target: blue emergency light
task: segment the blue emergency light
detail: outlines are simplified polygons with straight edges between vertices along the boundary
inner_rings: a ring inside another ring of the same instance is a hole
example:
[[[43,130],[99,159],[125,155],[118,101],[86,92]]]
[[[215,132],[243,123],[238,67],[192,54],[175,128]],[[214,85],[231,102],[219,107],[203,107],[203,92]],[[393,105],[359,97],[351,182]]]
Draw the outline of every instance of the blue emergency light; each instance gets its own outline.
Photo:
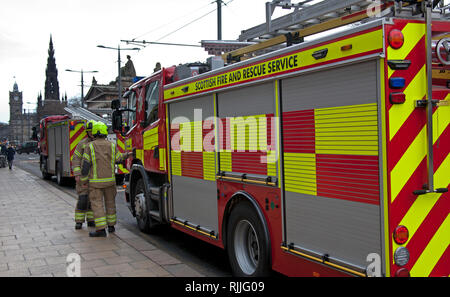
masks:
[[[389,82],[390,86],[390,88],[397,89],[401,89],[405,87],[405,78],[399,77],[395,77],[397,78],[390,78]]]

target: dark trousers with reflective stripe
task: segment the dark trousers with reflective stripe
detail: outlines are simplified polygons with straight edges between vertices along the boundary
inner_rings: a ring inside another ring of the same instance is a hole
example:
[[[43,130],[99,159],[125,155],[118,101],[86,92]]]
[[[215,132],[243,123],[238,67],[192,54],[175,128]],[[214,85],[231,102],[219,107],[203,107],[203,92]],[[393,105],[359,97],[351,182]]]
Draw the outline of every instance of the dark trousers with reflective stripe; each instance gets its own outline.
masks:
[[[78,196],[78,200],[75,209],[75,222],[78,223],[84,223],[85,221],[89,222],[93,222],[94,218],[90,203],[89,202],[88,197],[86,203],[80,203],[83,198],[82,196],[86,195],[87,197],[88,193],[88,181],[80,181],[76,183],[76,189]]]
[[[89,198],[94,215],[94,219],[97,230],[105,229],[107,225],[108,226],[114,226],[116,223],[116,209],[115,198],[117,191],[115,185],[105,188],[97,188],[89,187]]]

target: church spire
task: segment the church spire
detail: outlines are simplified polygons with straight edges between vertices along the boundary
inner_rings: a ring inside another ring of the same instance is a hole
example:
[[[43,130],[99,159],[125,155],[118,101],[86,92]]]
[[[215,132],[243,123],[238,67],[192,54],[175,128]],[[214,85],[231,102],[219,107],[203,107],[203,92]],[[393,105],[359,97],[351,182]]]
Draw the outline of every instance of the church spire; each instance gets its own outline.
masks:
[[[59,85],[57,77],[58,73],[54,56],[54,49],[53,44],[52,35],[50,35],[50,39],[48,52],[48,56],[46,72],[45,90],[44,99],[56,100],[60,101],[59,89]]]

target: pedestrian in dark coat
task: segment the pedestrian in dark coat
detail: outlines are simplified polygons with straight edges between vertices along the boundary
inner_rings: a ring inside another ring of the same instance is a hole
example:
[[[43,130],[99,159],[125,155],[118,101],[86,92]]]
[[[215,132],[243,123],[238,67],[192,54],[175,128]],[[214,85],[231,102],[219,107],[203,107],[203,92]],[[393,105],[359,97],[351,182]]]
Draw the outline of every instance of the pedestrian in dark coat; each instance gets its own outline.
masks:
[[[6,155],[7,148],[5,144],[2,143],[0,146],[0,154],[5,155]]]
[[[11,170],[12,168],[15,152],[14,148],[11,146],[9,146],[6,152],[9,168]]]

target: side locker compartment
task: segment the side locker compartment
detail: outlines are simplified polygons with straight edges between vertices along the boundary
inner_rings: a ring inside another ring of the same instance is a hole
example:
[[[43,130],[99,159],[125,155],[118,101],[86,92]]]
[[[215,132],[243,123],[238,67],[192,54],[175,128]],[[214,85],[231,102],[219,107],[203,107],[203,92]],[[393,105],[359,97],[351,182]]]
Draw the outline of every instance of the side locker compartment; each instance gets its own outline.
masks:
[[[378,86],[379,74],[377,61],[373,60],[312,73],[282,80],[281,85],[283,147],[283,172],[285,205],[284,212],[284,250],[290,253],[303,256],[351,273],[357,275],[364,276],[368,265],[367,259],[368,255],[374,253],[381,256],[382,246],[382,231],[380,181],[378,99],[380,95]]]
[[[275,113],[274,82],[264,84],[221,93],[218,94],[218,115],[222,132],[219,136],[220,158],[220,169],[221,173],[231,173],[241,180],[244,174],[248,177],[253,176],[256,178],[260,177],[275,183],[277,178],[276,141],[275,125],[272,123]]]
[[[56,128],[52,126],[47,127],[48,154],[48,171],[51,173],[55,174],[56,172],[55,163],[56,165],[56,151],[55,153],[56,147],[56,143],[55,141],[56,137],[55,132]]]
[[[215,146],[211,139],[214,139],[214,127],[213,123],[214,107],[214,95],[211,95],[169,104],[169,123],[170,157],[173,216],[172,222],[183,225],[189,229],[193,228],[200,232],[213,238],[217,238],[219,234],[217,204],[217,196]],[[209,142],[211,145],[202,145]]]
[[[56,161],[59,162],[61,161],[62,153],[62,127],[64,127],[60,124],[58,124],[55,128],[55,149]]]

